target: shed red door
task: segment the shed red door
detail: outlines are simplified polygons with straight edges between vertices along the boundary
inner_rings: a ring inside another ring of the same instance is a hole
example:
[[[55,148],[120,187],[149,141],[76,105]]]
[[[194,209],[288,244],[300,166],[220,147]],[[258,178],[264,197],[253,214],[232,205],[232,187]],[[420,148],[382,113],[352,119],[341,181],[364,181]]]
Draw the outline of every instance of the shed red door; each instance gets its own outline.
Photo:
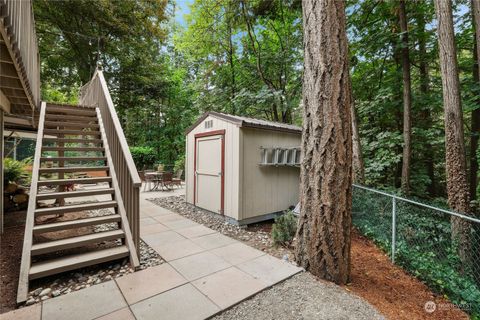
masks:
[[[224,131],[215,131],[196,135],[195,142],[195,205],[210,211],[221,214],[223,213],[223,192],[224,170]]]

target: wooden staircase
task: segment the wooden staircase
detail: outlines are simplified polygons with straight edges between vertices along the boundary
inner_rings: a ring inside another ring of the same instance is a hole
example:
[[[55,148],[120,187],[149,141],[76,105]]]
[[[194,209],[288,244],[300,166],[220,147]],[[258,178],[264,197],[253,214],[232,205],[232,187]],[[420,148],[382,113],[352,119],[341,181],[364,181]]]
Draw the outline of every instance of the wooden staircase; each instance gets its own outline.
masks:
[[[133,268],[138,267],[139,261],[117,179],[100,110],[93,107],[42,104],[40,114],[35,155],[33,165],[30,195],[27,215],[17,298],[18,303],[26,302],[30,280],[122,258],[128,257]],[[88,216],[86,210],[109,209],[111,214],[99,216]],[[75,177],[78,172],[105,172],[105,176],[93,177]],[[107,231],[95,231],[94,227],[104,224],[111,224]],[[76,235],[58,239],[59,232],[70,233]],[[72,185],[78,186],[77,190],[66,191]],[[76,213],[77,218],[69,219],[71,213]],[[39,221],[50,215],[52,219]],[[40,202],[50,204],[40,207]],[[54,231],[56,236],[48,238]],[[99,202],[96,196],[102,197]]]

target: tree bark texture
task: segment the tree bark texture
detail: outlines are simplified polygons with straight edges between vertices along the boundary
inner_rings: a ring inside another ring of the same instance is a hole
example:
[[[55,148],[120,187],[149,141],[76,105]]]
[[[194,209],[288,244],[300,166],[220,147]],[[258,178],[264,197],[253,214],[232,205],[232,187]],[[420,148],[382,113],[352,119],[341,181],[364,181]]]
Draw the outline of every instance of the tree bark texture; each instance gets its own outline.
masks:
[[[402,69],[403,91],[403,135],[404,139],[402,167],[402,176],[401,183],[402,191],[406,194],[408,194],[410,190],[410,172],[411,150],[411,111],[412,107],[411,86],[411,79],[409,49],[408,27],[405,4],[405,1],[401,0],[399,3],[398,13],[399,17],[399,22],[401,34],[401,57]]]
[[[351,95],[348,60],[348,50],[346,34],[345,2],[336,0],[303,0],[304,49],[303,112],[302,158],[300,191],[301,195],[301,212],[297,233],[297,244],[295,250],[296,259],[299,264],[316,276],[338,283],[346,283],[349,279],[350,269],[352,173],[352,144]]]
[[[480,98],[477,100],[479,107],[471,112],[471,127],[470,150],[470,195],[472,201],[477,199],[478,174],[479,166],[476,153],[478,149],[480,134]],[[480,34],[480,0],[472,0],[472,12],[475,38],[474,39],[474,54],[473,54],[475,61],[473,68],[473,77],[475,82],[480,86]]]
[[[451,2],[450,0],[434,0],[435,10],[438,22],[437,30],[438,34],[440,66],[442,81],[445,124],[446,169],[447,183],[447,191],[449,206],[455,211],[462,213],[470,213],[470,203],[469,188],[467,180],[466,160],[463,127],[463,117],[461,105],[458,69],[454,33]],[[458,241],[460,258],[465,262],[468,258],[470,251],[470,223],[463,219],[451,216],[452,232],[452,239]]]

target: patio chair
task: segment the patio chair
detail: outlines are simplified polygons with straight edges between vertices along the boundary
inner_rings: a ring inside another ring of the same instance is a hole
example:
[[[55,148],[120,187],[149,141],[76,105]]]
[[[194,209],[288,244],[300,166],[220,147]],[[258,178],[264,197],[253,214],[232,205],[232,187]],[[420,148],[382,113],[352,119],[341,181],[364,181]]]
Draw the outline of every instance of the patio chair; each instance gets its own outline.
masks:
[[[145,191],[148,183],[148,189],[150,192],[151,188],[151,183],[155,183],[154,182],[155,177],[151,175],[146,174],[150,172],[155,172],[155,170],[145,170],[144,173],[144,187],[143,191]]]
[[[181,187],[182,186],[182,182],[181,177],[183,173],[183,170],[181,169],[179,170],[177,170],[177,171],[174,178],[172,180],[172,184],[173,186],[177,186]]]
[[[170,186],[174,185],[173,184],[173,174],[170,172],[164,172],[162,176],[162,186],[166,188],[168,190],[170,190]]]

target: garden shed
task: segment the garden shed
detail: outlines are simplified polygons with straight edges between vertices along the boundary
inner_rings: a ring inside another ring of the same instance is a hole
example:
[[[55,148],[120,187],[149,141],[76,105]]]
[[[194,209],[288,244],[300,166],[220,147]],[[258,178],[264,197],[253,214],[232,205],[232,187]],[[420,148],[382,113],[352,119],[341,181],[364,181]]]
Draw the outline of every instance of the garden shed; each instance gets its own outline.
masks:
[[[186,201],[199,207],[218,214],[222,214],[235,224],[247,224],[270,219],[297,204],[299,200],[299,169],[300,159],[301,127],[292,125],[214,112],[206,112],[186,132]]]

